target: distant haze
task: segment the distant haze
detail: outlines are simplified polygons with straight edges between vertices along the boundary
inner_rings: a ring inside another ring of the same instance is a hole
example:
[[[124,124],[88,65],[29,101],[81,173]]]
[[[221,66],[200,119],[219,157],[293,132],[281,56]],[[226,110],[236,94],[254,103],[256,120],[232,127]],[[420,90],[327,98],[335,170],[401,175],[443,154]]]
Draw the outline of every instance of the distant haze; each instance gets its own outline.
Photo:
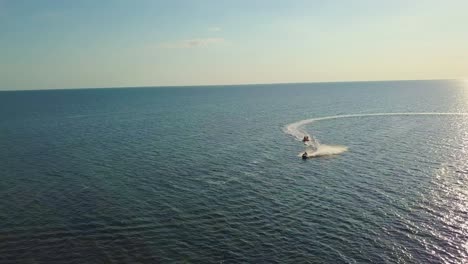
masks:
[[[138,86],[198,85],[295,82],[419,79],[462,79],[468,77],[468,0],[439,0],[389,1],[385,0],[325,1],[303,0],[282,1],[276,0],[242,0],[230,1],[208,0],[141,1],[105,0],[60,1],[54,0],[30,1],[0,0],[0,90]]]

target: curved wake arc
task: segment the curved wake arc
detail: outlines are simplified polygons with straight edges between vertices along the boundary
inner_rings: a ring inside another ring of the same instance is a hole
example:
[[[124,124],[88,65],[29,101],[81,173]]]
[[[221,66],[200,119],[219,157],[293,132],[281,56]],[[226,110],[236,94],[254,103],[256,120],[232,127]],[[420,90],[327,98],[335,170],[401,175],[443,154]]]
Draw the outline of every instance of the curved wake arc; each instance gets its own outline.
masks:
[[[301,120],[287,125],[284,130],[287,134],[294,136],[297,140],[302,141],[304,136],[309,136],[312,140],[309,142],[305,142],[306,147],[306,151],[308,152],[310,157],[327,156],[340,154],[348,150],[348,148],[344,146],[334,145],[328,145],[322,144],[314,137],[306,132],[302,127],[311,123],[319,121],[336,119],[347,118],[369,117],[380,116],[425,116],[441,116],[445,115],[458,116],[468,116],[468,113],[444,112],[401,112],[399,113],[379,113],[357,114],[340,115],[321,117]],[[302,156],[302,153],[298,154]]]

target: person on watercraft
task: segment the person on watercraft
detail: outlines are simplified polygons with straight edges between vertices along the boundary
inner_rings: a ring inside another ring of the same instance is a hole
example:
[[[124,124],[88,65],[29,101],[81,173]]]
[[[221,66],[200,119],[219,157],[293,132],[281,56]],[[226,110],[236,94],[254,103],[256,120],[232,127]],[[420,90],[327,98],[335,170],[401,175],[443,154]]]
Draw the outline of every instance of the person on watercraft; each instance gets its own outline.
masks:
[[[304,152],[302,156],[303,159],[307,159],[308,157],[308,153],[306,152]]]
[[[305,142],[309,141],[309,137],[308,136],[304,136],[303,140],[301,141]]]

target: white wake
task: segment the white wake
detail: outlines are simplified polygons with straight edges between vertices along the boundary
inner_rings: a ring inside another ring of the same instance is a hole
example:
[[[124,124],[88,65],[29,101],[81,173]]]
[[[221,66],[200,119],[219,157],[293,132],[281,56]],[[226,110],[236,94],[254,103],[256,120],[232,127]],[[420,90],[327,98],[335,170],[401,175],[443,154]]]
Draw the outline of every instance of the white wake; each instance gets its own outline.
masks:
[[[287,125],[284,129],[285,133],[294,136],[297,140],[302,141],[305,135],[310,137],[311,141],[305,143],[307,151],[310,157],[327,156],[340,154],[348,150],[347,146],[333,145],[328,145],[322,144],[312,135],[310,135],[302,128],[306,125],[319,121],[336,119],[347,118],[372,117],[375,116],[417,116],[415,115],[438,116],[448,115],[457,116],[468,116],[468,113],[444,112],[402,112],[398,113],[379,113],[357,114],[340,115],[321,117],[301,120]],[[301,156],[303,152],[298,155]]]

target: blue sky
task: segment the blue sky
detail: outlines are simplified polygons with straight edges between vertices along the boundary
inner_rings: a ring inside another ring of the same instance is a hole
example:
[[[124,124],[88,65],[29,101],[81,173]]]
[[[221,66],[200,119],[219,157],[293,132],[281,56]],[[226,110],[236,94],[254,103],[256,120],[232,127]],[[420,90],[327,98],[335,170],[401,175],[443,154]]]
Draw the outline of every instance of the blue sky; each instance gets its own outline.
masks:
[[[42,0],[0,0],[0,90],[97,87],[188,85],[375,80],[420,79],[460,79],[468,77],[468,0],[416,0],[412,1],[392,0],[315,1],[311,0],[238,0],[234,1],[196,0],[151,1],[147,0],[125,1],[121,0],[77,1]]]

